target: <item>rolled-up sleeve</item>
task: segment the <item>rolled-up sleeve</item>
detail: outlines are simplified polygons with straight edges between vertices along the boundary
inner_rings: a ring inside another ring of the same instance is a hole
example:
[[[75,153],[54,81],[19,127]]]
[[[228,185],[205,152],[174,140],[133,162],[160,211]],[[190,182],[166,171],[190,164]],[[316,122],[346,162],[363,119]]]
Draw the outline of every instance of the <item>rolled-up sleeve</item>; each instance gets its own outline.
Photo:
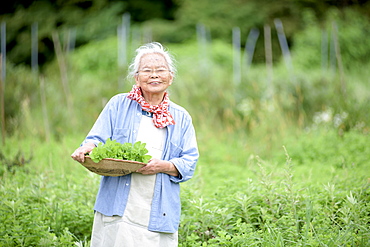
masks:
[[[171,152],[169,161],[173,163],[177,169],[179,173],[178,177],[173,176],[169,176],[171,181],[177,183],[184,182],[188,180],[193,176],[199,156],[199,154],[196,137],[195,130],[192,123],[191,117],[188,115],[186,115],[185,122],[180,123],[174,131],[174,137],[171,141],[172,150]]]

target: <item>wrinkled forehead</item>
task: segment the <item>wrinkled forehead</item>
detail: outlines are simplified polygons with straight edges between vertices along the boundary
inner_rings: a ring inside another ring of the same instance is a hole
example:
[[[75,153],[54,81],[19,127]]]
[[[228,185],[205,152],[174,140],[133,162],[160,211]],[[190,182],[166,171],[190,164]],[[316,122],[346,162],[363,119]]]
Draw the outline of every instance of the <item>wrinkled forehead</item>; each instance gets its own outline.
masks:
[[[150,53],[142,56],[140,60],[140,64],[139,66],[140,68],[149,67],[164,67],[168,68],[168,64],[164,56],[158,53]]]

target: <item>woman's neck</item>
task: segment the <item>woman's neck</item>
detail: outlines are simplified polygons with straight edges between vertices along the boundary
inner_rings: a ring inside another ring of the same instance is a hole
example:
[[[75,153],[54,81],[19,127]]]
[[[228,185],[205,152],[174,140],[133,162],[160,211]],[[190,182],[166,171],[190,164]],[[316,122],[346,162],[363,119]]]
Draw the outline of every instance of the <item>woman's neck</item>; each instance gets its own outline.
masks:
[[[158,105],[162,102],[164,97],[164,93],[158,94],[147,94],[143,92],[143,96],[146,101],[151,105]]]

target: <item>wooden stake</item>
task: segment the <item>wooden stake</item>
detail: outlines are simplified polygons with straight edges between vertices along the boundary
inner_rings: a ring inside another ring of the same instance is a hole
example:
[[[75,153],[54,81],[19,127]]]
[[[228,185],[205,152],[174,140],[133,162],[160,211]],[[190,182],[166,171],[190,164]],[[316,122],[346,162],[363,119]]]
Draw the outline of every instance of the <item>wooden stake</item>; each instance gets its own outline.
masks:
[[[2,21],[1,26],[1,38],[0,65],[0,88],[1,116],[2,142],[4,146],[5,144],[5,136],[6,134],[5,129],[6,131],[5,124],[5,98],[4,100],[5,90],[6,70],[6,23]]]
[[[50,140],[50,127],[48,118],[47,107],[45,89],[45,81],[43,76],[40,76],[39,80],[40,82],[40,96],[42,105],[43,115],[44,124],[45,132],[45,138],[46,142],[49,142]]]
[[[1,49],[0,53],[2,54],[2,60],[1,58],[2,63],[1,70],[1,78],[4,84],[5,84],[6,70],[6,24],[7,23],[3,22],[1,24]]]
[[[65,57],[62,50],[58,34],[55,32],[53,32],[52,36],[55,50],[59,67],[61,75],[61,80],[66,100],[67,104],[67,107],[71,118],[74,119],[73,112],[73,105],[72,96],[69,87],[68,83],[67,66],[66,58]]]
[[[32,24],[31,35],[31,65],[33,73],[36,74],[38,73],[38,23],[34,23]]]
[[[5,95],[5,83],[3,82],[2,75],[0,78],[0,93],[1,111],[1,120],[2,140],[2,144],[5,145],[5,108],[4,93]],[[2,55],[0,52],[0,74],[2,74]]]

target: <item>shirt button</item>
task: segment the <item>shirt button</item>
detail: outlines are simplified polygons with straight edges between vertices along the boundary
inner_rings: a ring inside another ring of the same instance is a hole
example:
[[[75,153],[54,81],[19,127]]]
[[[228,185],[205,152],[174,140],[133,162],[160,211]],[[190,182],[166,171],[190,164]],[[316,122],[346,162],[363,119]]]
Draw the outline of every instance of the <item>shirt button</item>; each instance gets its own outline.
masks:
[[[126,187],[127,186],[130,184],[126,183]]]
[[[136,130],[133,130],[133,133],[136,133]]]

